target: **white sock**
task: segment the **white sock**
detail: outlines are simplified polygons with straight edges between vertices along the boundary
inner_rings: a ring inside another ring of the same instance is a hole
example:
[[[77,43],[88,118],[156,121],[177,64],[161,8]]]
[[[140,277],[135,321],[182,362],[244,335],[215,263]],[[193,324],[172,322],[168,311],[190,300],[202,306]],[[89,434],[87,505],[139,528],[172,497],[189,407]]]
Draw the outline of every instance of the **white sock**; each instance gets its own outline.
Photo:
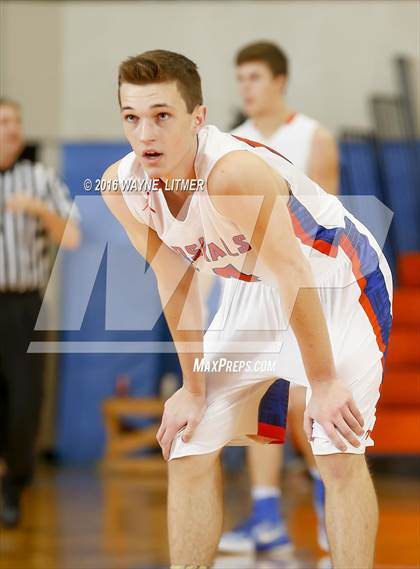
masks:
[[[266,486],[253,486],[252,489],[252,497],[254,501],[272,497],[279,498],[281,495],[281,491],[278,487]]]

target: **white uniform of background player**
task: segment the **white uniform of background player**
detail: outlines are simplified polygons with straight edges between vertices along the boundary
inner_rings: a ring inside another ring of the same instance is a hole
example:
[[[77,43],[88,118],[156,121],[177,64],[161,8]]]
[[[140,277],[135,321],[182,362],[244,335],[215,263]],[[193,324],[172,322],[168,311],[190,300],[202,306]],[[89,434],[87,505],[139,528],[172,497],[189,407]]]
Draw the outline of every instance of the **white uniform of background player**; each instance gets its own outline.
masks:
[[[278,128],[272,135],[266,137],[256,127],[252,119],[248,119],[238,127],[232,130],[232,134],[245,138],[263,143],[268,146],[279,151],[295,165],[300,170],[310,176],[310,161],[314,136],[317,130],[320,126],[317,121],[301,113],[292,112],[287,118],[285,123]]]

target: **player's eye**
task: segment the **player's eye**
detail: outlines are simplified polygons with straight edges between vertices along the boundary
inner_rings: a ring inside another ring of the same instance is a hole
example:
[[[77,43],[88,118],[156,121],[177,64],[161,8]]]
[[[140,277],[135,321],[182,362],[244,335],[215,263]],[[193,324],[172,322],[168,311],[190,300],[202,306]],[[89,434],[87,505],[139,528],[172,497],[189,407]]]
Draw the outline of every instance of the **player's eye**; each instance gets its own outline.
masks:
[[[136,116],[132,114],[127,114],[129,115],[125,115],[124,119],[128,122],[130,123],[134,122],[137,118]]]
[[[169,113],[165,112],[161,112],[160,114],[159,112],[157,116],[159,120],[163,120],[163,121],[167,120],[170,116]]]

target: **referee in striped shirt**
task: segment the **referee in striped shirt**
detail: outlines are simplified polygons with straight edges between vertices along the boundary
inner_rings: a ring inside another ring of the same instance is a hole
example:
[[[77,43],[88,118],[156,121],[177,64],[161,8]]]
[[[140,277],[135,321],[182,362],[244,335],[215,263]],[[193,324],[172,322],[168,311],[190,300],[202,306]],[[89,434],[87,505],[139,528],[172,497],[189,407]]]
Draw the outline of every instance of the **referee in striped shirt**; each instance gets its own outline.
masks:
[[[47,282],[50,268],[49,244],[53,243],[66,248],[77,248],[80,238],[76,215],[69,216],[72,209],[72,202],[67,188],[55,175],[40,163],[33,163],[20,158],[24,145],[20,106],[15,101],[0,98],[0,458],[3,462],[4,470],[1,482],[0,521],[3,526],[14,527],[19,524],[21,495],[24,488],[32,479],[35,460],[35,447],[41,409],[43,385],[43,354],[27,354],[28,345],[33,337],[35,323],[42,303],[42,292]],[[37,332],[37,340],[43,334]]]

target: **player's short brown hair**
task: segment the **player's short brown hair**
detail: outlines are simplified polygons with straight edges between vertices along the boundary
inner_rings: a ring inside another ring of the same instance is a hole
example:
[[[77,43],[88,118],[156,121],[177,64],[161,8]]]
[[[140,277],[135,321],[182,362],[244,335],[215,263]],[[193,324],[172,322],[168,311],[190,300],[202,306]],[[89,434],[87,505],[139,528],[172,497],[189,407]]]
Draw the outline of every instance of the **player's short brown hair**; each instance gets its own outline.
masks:
[[[0,106],[7,106],[14,107],[19,113],[21,112],[21,108],[20,104],[16,101],[7,97],[0,97]]]
[[[203,101],[201,85],[201,79],[195,63],[183,55],[173,52],[165,50],[151,50],[129,58],[122,62],[119,67],[118,82],[118,97],[120,104],[120,87],[123,82],[139,85],[144,85],[152,83],[176,82],[179,91],[186,104],[188,112],[191,113],[197,105],[201,105]]]
[[[274,43],[266,41],[260,41],[245,46],[236,54],[236,65],[240,65],[246,63],[254,61],[260,61],[266,63],[270,69],[274,77],[281,75],[288,76],[288,58],[282,49]]]

